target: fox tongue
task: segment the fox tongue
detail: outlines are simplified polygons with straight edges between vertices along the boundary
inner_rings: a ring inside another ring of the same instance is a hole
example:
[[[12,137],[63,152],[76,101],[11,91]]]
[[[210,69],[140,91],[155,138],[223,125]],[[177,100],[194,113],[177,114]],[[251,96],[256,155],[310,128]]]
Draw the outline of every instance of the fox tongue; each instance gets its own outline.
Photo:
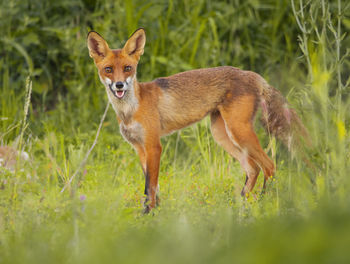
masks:
[[[116,95],[118,98],[122,98],[124,94],[125,91],[116,91]]]

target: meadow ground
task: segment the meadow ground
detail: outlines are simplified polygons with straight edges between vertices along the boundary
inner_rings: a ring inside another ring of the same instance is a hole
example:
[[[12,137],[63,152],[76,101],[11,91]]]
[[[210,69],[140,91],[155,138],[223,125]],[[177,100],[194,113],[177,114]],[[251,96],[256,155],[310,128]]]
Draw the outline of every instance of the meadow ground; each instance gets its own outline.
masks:
[[[2,145],[10,145],[29,154],[29,161],[18,161],[14,172],[0,166],[0,263],[350,263],[350,224],[349,83],[348,36],[343,34],[349,31],[349,5],[344,1],[241,1],[135,1],[10,1],[0,3],[0,27],[3,33],[0,42],[4,48],[0,58],[0,139]],[[261,196],[262,174],[253,192],[247,198],[239,196],[245,177],[238,163],[226,154],[211,138],[209,118],[162,139],[163,149],[160,172],[160,191],[161,205],[149,215],[142,215],[144,180],[136,153],[121,137],[113,109],[109,109],[96,144],[85,164],[69,185],[70,179],[93,144],[107,98],[86,47],[85,36],[90,29],[97,30],[116,48],[140,25],[147,29],[146,49],[138,71],[139,80],[144,81],[194,68],[230,65],[258,72],[283,93],[302,119],[310,134],[313,146],[292,155],[277,141],[267,135],[256,119],[256,131],[264,148],[277,165],[276,176],[268,183],[266,195]]]

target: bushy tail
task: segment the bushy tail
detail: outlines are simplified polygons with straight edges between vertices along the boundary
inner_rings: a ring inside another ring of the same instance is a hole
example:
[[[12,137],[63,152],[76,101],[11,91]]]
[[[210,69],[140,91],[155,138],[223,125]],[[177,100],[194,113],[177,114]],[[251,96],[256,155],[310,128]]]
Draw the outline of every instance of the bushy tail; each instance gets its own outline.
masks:
[[[296,113],[294,109],[289,108],[286,100],[278,90],[273,87],[269,85],[264,81],[263,83],[261,100],[260,102],[262,110],[262,115],[261,120],[264,126],[268,133],[276,137],[280,140],[287,146],[290,151],[293,151],[298,149],[306,143],[307,145],[311,145],[309,137],[307,131]]]

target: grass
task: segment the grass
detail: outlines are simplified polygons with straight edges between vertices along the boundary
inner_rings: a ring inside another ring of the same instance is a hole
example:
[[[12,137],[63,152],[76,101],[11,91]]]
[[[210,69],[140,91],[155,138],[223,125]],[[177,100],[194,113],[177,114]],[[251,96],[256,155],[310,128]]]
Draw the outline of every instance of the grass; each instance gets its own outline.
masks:
[[[348,36],[342,36],[349,28],[349,5],[344,1],[246,1],[127,1],[62,1],[55,3],[16,0],[0,4],[0,24],[3,34],[0,39],[5,48],[0,57],[1,94],[0,105],[0,139],[2,145],[12,145],[29,153],[30,161],[18,163],[15,174],[0,166],[0,263],[217,263],[349,263],[350,257],[347,248],[350,236],[349,125],[349,83]],[[268,184],[267,193],[261,197],[262,176],[251,196],[244,198],[239,196],[245,177],[238,163],[228,156],[211,138],[209,119],[162,139],[163,149],[160,172],[161,206],[148,215],[142,215],[144,181],[136,152],[121,138],[113,109],[108,111],[96,144],[85,165],[68,185],[93,143],[107,99],[86,48],[85,36],[89,29],[97,30],[116,48],[140,25],[147,29],[146,51],[141,60],[138,76],[142,82],[192,68],[232,65],[258,72],[282,92],[300,115],[310,133],[314,145],[300,155],[291,156],[280,143],[270,139],[257,123],[256,128],[261,143],[277,163],[276,177]],[[305,155],[313,166],[309,167],[305,161]],[[32,81],[32,94],[30,82],[26,82],[28,75]]]

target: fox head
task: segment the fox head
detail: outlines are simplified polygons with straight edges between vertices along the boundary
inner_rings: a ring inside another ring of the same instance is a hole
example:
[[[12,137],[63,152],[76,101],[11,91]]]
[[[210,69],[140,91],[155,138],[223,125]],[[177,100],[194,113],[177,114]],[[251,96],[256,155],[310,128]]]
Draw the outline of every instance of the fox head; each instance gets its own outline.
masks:
[[[87,39],[88,48],[90,57],[92,57],[98,69],[98,73],[101,81],[117,99],[121,100],[129,96],[134,91],[134,82],[136,79],[136,72],[138,63],[140,56],[144,53],[144,49],[146,38],[144,29],[141,28],[136,30],[127,41],[122,49],[110,49],[107,43],[97,32],[93,31],[89,32]]]

